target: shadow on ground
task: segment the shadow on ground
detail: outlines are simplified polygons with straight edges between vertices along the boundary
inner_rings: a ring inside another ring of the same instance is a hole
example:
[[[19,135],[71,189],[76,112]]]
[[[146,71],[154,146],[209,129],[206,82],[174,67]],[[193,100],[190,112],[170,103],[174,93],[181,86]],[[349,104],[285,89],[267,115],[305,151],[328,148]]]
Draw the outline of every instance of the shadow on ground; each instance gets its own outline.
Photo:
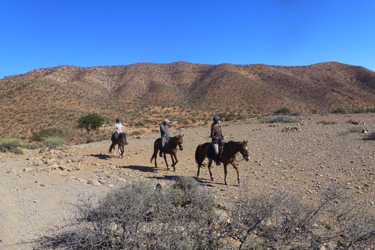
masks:
[[[131,165],[127,166],[119,166],[119,168],[121,168],[135,170],[143,172],[156,172],[157,170],[156,168],[148,166],[140,166],[134,165]]]
[[[107,155],[101,153],[99,154],[90,154],[90,156],[95,157],[102,160],[106,160],[110,158],[110,157],[111,156]]]

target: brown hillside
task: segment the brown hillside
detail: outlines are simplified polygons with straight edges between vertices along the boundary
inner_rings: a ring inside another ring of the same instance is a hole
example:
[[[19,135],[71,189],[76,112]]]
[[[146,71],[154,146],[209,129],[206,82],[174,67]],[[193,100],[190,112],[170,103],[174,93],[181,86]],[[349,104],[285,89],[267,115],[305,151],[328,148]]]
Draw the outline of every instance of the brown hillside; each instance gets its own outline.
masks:
[[[194,64],[182,62],[167,64],[140,63],[131,65],[81,68],[73,66],[62,66],[51,68],[38,69],[21,75],[15,75],[0,79],[1,123],[0,132],[3,137],[19,137],[28,138],[32,133],[44,128],[62,128],[70,140],[76,140],[84,136],[84,131],[75,129],[77,119],[83,115],[94,112],[108,119],[109,130],[103,130],[100,135],[106,139],[111,132],[113,120],[118,117],[123,118],[127,127],[139,122],[151,129],[156,128],[161,119],[167,117],[176,121],[174,125],[185,125],[199,120],[208,121],[212,114],[220,112],[231,112],[245,116],[257,114],[269,114],[282,107],[287,107],[293,112],[306,113],[333,110],[339,108],[349,111],[371,109],[375,109],[375,72],[359,67],[332,62],[300,67],[290,67],[259,65],[234,65],[230,64],[210,65]]]

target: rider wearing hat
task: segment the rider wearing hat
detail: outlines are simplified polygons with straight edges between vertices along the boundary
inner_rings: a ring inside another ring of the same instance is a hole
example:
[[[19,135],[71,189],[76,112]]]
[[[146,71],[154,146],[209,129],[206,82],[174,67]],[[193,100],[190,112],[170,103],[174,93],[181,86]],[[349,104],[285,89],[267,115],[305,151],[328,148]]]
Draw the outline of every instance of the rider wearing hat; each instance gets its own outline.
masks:
[[[224,139],[221,128],[220,123],[220,117],[217,115],[216,114],[213,118],[213,122],[211,126],[211,136],[212,140],[211,144],[214,150],[215,157],[215,161],[217,165],[220,165],[220,159],[219,152],[219,148],[222,143]]]
[[[160,127],[161,137],[161,146],[159,154],[160,157],[162,157],[162,151],[163,151],[167,141],[169,137],[169,129],[168,124],[171,122],[167,119],[165,119]]]

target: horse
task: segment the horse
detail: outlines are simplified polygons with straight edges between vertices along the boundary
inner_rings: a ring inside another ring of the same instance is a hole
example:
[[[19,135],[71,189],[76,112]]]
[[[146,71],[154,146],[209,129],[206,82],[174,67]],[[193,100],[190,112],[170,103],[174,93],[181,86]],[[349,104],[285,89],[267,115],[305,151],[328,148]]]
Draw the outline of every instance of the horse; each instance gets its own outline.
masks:
[[[113,154],[116,155],[115,148],[117,144],[118,146],[119,153],[121,158],[123,158],[124,148],[125,145],[129,145],[128,144],[126,136],[126,133],[120,133],[117,138],[117,140],[113,135],[111,139],[112,143],[109,149],[109,153],[112,153],[113,150]]]
[[[247,141],[239,142],[241,141],[230,141],[224,144],[223,152],[220,159],[224,166],[224,181],[226,185],[228,185],[227,178],[227,166],[229,163],[236,169],[237,173],[238,184],[240,184],[239,170],[236,164],[235,160],[235,156],[239,151],[245,160],[249,162],[249,154],[248,150]],[[211,181],[214,181],[211,170],[212,161],[214,160],[214,156],[213,149],[210,142],[206,142],[208,143],[201,144],[197,146],[195,154],[195,158],[198,165],[197,178],[198,179],[200,172],[200,167],[206,164],[202,164],[205,158],[207,157],[209,161],[208,166],[209,173],[210,175]]]
[[[178,149],[179,148],[182,152],[183,148],[183,145],[182,147],[183,141],[183,136],[185,135],[177,135],[179,136],[170,137],[164,148],[163,153],[165,162],[167,166],[167,170],[169,170],[170,169],[166,158],[166,154],[170,154],[171,156],[172,162],[172,166],[175,172],[176,170],[175,166],[178,162],[176,154]],[[161,145],[161,138],[159,138],[155,140],[154,145],[154,152],[151,158],[150,163],[154,158],[155,160],[155,166],[157,169],[157,163],[156,158],[157,160],[157,154],[160,149]]]

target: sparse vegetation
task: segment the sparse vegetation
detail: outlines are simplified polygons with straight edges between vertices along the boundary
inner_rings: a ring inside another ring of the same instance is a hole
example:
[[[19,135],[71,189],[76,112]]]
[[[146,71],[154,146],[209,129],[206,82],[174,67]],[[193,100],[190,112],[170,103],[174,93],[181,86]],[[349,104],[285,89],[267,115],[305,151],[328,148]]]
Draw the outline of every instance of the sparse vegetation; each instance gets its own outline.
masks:
[[[42,142],[43,144],[44,145],[49,148],[54,149],[65,144],[65,139],[63,137],[55,136],[49,136],[45,138],[44,138]]]
[[[330,125],[338,124],[336,122],[332,121],[320,121],[318,122],[317,123],[317,124]]]
[[[63,138],[64,138],[64,134],[62,130],[57,128],[48,128],[46,129],[42,129],[38,132],[33,132],[31,137],[30,140],[33,141],[41,142],[46,138],[52,136],[57,136]]]
[[[265,119],[261,120],[261,122],[266,123],[275,123],[279,122],[284,123],[292,123],[300,121],[296,117],[292,117],[284,115],[277,115],[279,116],[274,116],[266,117]]]
[[[336,249],[372,249],[375,245],[375,217],[373,211],[369,210],[364,203],[360,203],[345,195],[343,189],[338,186],[333,186],[325,190],[314,205],[309,203],[295,190],[288,188],[273,190],[264,190],[259,193],[247,190],[246,185],[241,187],[238,200],[225,207],[217,205],[214,198],[207,189],[202,187],[192,177],[180,177],[168,187],[141,181],[128,183],[122,188],[113,191],[99,200],[97,206],[89,201],[83,201],[78,207],[76,219],[64,230],[50,237],[44,237],[40,244],[43,249],[195,249],[317,249],[330,245]],[[232,239],[237,244],[231,244],[228,238]]]
[[[274,114],[278,115],[282,114],[283,115],[287,115],[291,113],[289,112],[291,112],[288,108],[285,107],[281,108],[275,111]]]
[[[347,112],[341,108],[336,108],[338,109],[333,110],[332,113],[335,114],[344,114]]]

